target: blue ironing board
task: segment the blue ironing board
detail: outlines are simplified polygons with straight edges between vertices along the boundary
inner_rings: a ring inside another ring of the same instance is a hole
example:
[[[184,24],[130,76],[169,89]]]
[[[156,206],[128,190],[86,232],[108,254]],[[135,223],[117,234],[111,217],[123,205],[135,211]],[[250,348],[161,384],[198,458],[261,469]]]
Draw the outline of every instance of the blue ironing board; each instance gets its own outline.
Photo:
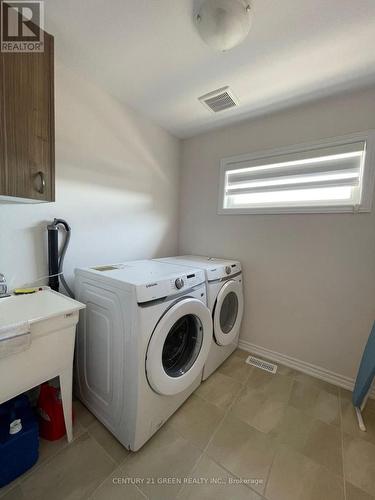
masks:
[[[361,413],[366,403],[375,375],[375,321],[374,323],[363,353],[352,396],[352,401],[356,411],[361,430],[366,430]]]

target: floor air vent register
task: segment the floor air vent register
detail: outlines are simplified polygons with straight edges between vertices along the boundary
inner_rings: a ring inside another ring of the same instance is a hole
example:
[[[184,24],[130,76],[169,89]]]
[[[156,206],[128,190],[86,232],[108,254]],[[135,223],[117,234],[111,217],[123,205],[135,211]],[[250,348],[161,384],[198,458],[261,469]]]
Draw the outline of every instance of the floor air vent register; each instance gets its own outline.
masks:
[[[253,356],[250,356],[246,359],[246,363],[268,372],[271,373],[275,374],[277,371],[277,365]]]

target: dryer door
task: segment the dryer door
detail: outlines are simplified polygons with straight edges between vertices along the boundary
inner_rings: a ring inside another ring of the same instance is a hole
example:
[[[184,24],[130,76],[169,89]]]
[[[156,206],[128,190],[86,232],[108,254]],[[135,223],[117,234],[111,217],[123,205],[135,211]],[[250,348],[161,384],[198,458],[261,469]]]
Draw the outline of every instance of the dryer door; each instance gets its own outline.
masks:
[[[176,303],[166,311],[156,326],[149,343],[146,358],[146,373],[150,386],[158,393],[164,395],[175,395],[185,390],[200,376],[207,358],[212,338],[212,322],[208,308],[199,300],[194,298],[186,298]]]
[[[242,286],[240,282],[232,280],[226,282],[218,293],[213,315],[214,337],[217,344],[223,346],[228,345],[234,341],[238,334],[243,314],[243,297]]]

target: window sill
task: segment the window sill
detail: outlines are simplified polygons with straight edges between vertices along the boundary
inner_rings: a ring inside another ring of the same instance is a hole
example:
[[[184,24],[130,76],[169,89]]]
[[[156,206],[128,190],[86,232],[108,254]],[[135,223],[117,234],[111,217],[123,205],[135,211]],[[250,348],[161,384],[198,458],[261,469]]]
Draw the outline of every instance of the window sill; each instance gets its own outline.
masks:
[[[313,207],[302,207],[264,207],[223,209],[219,208],[217,212],[220,215],[271,215],[294,214],[327,214],[331,213],[338,214],[346,214],[371,213],[371,207],[363,207],[355,208],[351,206]]]

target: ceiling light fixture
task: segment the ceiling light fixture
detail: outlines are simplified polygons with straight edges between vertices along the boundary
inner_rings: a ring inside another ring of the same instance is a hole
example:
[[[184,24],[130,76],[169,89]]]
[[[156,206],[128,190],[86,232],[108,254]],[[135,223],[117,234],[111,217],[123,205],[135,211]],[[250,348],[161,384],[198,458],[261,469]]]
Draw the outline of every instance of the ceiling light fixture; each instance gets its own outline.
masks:
[[[198,12],[195,17],[195,24],[199,34],[205,43],[216,50],[223,51],[227,51],[237,46],[244,41],[250,30],[252,19],[252,13],[250,4],[246,1],[242,0],[204,0]]]

